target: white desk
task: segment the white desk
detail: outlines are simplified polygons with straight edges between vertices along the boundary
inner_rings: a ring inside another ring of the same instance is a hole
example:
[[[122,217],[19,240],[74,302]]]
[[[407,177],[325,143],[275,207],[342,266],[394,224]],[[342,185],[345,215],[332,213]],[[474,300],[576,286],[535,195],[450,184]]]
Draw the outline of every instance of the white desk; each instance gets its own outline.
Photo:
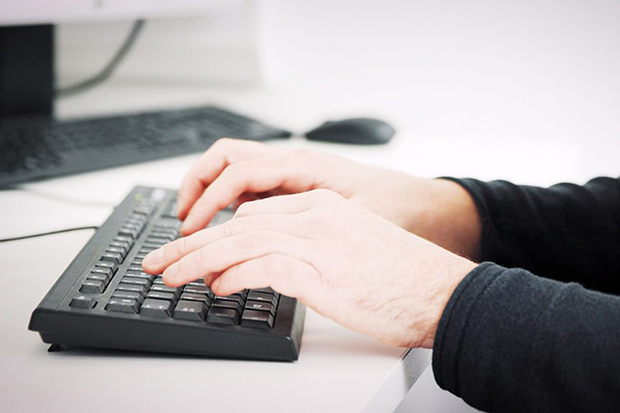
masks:
[[[35,333],[27,331],[30,314],[57,278],[92,235],[92,230],[0,244],[2,295],[0,302],[0,411],[51,411],[74,412],[111,410],[169,412],[199,410],[217,410],[232,407],[234,411],[393,411],[429,363],[430,351],[392,348],[343,328],[311,311],[307,315],[300,359],[294,363],[228,361],[161,355],[113,353],[97,351],[46,353],[47,347]],[[560,180],[582,181],[596,173],[616,174],[615,156],[593,166],[592,159],[607,159],[587,150],[591,143],[574,141],[495,141],[487,139],[423,138],[410,132],[415,128],[402,120],[397,125],[402,132],[389,145],[382,147],[354,147],[313,143],[297,138],[272,144],[287,147],[305,147],[330,151],[371,163],[388,166],[414,174],[430,176],[439,175],[473,176],[485,179],[500,177],[527,183],[547,184]],[[0,192],[0,238],[77,226],[101,224],[132,187],[140,184],[175,188],[196,155],[107,170],[27,185],[21,190]],[[321,99],[307,99],[268,88],[235,91],[153,88],[134,89],[109,84],[91,93],[60,103],[60,115],[85,114],[159,105],[165,101],[170,106],[215,102],[258,116],[279,126],[303,130],[325,115]],[[550,156],[561,153],[564,160],[547,169]],[[303,101],[303,108],[291,104]]]

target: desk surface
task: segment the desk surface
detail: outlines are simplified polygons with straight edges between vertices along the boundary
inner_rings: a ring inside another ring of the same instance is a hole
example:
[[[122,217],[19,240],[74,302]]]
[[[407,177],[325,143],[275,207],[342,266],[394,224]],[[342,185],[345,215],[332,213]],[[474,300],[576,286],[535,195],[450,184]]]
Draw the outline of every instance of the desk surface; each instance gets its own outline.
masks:
[[[92,235],[92,230],[1,244],[3,298],[0,302],[0,326],[3,333],[0,342],[0,411],[81,411],[88,405],[90,411],[106,411],[115,405],[126,411],[179,411],[204,407],[262,411],[393,411],[429,363],[430,351],[392,348],[364,336],[349,331],[311,311],[307,315],[300,358],[296,363],[228,361],[186,357],[95,351],[49,353],[37,335],[27,330],[30,314],[57,278]],[[328,151],[370,163],[387,166],[422,176],[446,175],[473,176],[484,179],[499,177],[542,185],[561,180],[582,181],[595,174],[618,172],[613,157],[593,167],[590,159],[600,155],[588,150],[590,144],[576,141],[506,140],[473,139],[412,137],[410,125],[401,124],[402,133],[385,147],[354,147],[313,143],[297,138],[272,144],[287,147],[305,147]],[[140,184],[175,188],[196,156],[192,155],[24,185],[17,190],[0,191],[0,238],[77,226],[101,224],[132,187]],[[189,89],[129,89],[111,84],[88,95],[65,101],[58,108],[61,116],[150,107],[152,101],[162,102],[162,96],[170,97],[170,106],[217,102],[285,127],[300,129],[310,127],[296,109],[290,108],[291,98],[268,89],[230,92]],[[306,118],[319,117],[322,101],[304,101]],[[548,169],[549,158],[559,154],[563,159]]]

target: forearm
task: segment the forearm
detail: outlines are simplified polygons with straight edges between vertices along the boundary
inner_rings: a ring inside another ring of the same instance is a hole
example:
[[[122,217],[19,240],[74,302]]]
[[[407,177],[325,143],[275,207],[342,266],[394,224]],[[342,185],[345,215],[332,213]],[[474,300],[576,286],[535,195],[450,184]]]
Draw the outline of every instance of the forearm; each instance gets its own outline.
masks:
[[[440,321],[434,344],[433,365],[436,380],[441,387],[459,396],[475,407],[490,411],[612,411],[620,406],[620,358],[616,356],[620,347],[620,298],[587,290],[576,284],[565,284],[537,277],[522,269],[508,269],[489,263],[480,265],[461,282],[450,299]]]

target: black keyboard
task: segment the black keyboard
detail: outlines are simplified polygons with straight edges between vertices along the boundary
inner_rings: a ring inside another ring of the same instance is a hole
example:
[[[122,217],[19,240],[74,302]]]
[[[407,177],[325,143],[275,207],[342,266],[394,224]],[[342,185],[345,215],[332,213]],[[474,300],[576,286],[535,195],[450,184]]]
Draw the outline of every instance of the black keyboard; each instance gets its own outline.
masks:
[[[32,314],[29,329],[39,332],[43,341],[61,348],[72,346],[184,354],[228,358],[293,361],[298,358],[306,308],[295,299],[281,295],[268,288],[245,291],[228,296],[216,296],[202,279],[177,288],[167,287],[160,276],[145,273],[141,266],[142,258],[151,251],[177,238],[180,224],[175,211],[176,193],[170,190],[141,187],[136,187],[98,230],[61,276]],[[228,209],[219,213],[209,225],[217,225],[231,218],[234,213]]]
[[[65,121],[58,121],[46,118],[0,119],[0,186],[117,166],[204,151],[220,137],[232,137],[257,141],[289,137],[292,133],[217,107],[208,106],[197,108],[148,112],[116,116]]]

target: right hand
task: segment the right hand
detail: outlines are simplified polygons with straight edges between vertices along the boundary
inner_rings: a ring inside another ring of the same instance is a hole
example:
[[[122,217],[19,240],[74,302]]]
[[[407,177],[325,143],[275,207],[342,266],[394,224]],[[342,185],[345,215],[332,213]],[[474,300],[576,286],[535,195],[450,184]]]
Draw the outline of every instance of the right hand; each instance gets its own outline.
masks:
[[[477,252],[477,239],[479,232],[478,216],[473,202],[465,190],[451,181],[417,178],[395,171],[364,165],[335,156],[317,152],[276,148],[256,142],[224,138],[218,141],[198,159],[186,175],[179,190],[177,207],[180,220],[185,220],[180,232],[184,235],[189,235],[206,227],[217,212],[232,204],[278,195],[299,193],[317,189],[329,189],[405,229],[457,253],[474,258]]]
[[[281,196],[244,203],[231,220],[174,241],[148,254],[143,261],[144,270],[152,274],[162,274],[166,286],[177,287],[202,278],[216,295],[229,295],[247,289],[271,287],[276,291],[299,300],[321,314],[334,320],[344,326],[396,346],[432,348],[438,324],[448,300],[461,280],[477,266],[473,263],[408,232],[390,222],[328,190],[316,190],[298,194]]]

